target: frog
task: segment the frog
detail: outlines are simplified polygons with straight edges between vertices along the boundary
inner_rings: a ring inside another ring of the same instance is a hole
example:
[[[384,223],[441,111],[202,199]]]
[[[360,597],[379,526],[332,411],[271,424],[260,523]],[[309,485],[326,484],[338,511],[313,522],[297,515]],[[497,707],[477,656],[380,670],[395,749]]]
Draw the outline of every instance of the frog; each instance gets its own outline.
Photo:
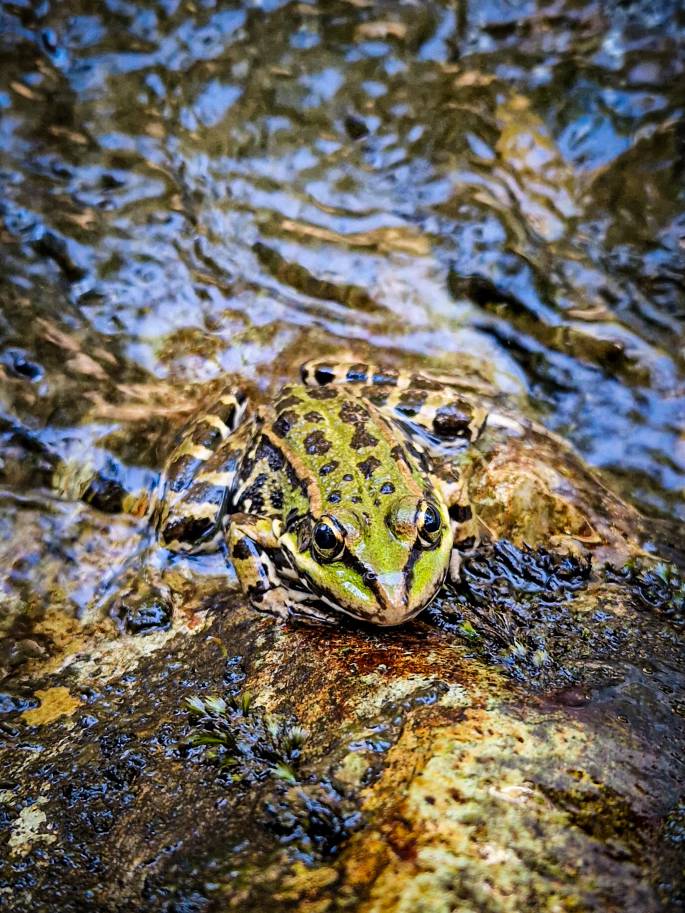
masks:
[[[484,431],[489,412],[453,384],[424,374],[408,374],[366,363],[315,360],[301,365],[299,382],[287,384],[270,403],[252,406],[243,393],[228,390],[190,421],[164,466],[152,514],[159,545],[173,553],[190,553],[224,547],[246,599],[258,610],[281,618],[332,623],[346,618],[380,627],[393,627],[411,620],[430,604],[448,578],[458,581],[463,554],[475,548],[479,540],[479,524],[468,496],[468,453]]]

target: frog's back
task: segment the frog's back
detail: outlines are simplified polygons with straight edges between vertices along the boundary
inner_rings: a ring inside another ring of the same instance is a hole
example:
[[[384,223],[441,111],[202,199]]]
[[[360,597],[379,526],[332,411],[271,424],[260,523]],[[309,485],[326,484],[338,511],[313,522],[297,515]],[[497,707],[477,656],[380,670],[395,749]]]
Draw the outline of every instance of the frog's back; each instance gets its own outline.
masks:
[[[421,478],[398,428],[382,416],[374,406],[347,386],[308,387],[293,384],[285,388],[272,406],[258,411],[253,445],[244,459],[237,485],[236,509],[247,512],[281,516],[286,520],[295,515],[311,514],[316,517],[336,505],[348,505],[357,509],[378,509],[388,496],[409,493],[418,498],[422,492]]]

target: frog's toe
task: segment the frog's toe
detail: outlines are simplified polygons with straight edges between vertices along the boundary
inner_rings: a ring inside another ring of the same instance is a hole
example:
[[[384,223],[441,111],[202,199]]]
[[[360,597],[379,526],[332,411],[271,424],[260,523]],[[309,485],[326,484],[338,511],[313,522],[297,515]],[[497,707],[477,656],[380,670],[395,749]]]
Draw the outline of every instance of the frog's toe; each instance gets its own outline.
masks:
[[[460,551],[456,548],[452,550],[449,565],[449,570],[448,572],[450,581],[453,583],[459,582],[461,575],[462,555]]]

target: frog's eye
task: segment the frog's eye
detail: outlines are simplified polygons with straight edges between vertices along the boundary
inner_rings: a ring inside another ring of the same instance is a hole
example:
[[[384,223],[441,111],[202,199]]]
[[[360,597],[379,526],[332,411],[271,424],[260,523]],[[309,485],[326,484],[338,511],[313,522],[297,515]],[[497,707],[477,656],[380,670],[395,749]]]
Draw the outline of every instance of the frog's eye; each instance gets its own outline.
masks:
[[[434,546],[437,542],[440,536],[442,522],[440,514],[437,508],[431,503],[426,501],[422,501],[417,515],[417,524],[419,539],[424,546],[429,547]]]
[[[341,555],[344,548],[344,538],[340,529],[330,520],[326,518],[321,518],[314,527],[312,539],[312,549],[315,557],[319,559],[328,561],[333,560]]]

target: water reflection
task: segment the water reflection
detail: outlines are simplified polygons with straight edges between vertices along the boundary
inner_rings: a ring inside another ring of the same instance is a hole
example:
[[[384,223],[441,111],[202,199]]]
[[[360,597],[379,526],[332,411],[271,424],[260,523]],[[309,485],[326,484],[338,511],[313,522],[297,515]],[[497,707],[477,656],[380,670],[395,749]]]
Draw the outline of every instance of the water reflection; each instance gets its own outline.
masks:
[[[169,417],[188,411],[203,383],[231,371],[264,388],[290,374],[303,353],[328,352],[351,343],[377,360],[471,371],[515,396],[520,406],[573,441],[614,487],[648,512],[685,519],[683,320],[685,14],[680,3],[452,3],[246,2],[44,0],[3,4],[0,14],[0,104],[2,412],[53,439],[73,429],[87,445],[104,442],[131,465],[156,466]]]

